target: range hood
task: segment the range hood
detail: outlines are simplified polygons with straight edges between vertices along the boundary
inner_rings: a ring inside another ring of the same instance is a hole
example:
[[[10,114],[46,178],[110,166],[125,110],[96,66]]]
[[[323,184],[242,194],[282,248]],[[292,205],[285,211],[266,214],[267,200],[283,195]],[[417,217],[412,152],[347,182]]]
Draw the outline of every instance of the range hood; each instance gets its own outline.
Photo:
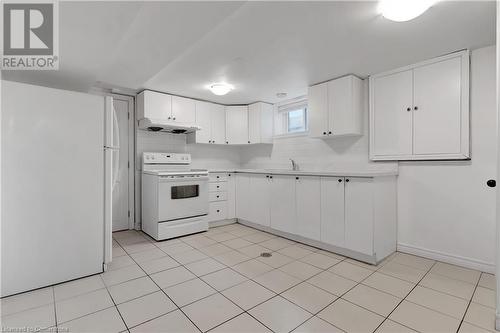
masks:
[[[138,129],[156,132],[162,131],[160,132],[166,132],[176,134],[185,134],[194,132],[201,129],[201,127],[194,125],[178,123],[157,121],[153,121],[147,118],[142,118],[144,119],[139,120]]]

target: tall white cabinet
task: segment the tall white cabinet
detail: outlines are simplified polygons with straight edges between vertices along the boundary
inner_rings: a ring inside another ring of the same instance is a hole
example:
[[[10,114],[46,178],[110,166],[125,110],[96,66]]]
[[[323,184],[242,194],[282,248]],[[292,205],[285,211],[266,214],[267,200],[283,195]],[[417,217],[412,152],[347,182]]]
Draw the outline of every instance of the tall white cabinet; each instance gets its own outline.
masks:
[[[370,159],[375,160],[401,160],[466,159],[470,158],[469,131],[469,51],[462,51],[370,77]]]
[[[273,105],[268,103],[258,102],[248,106],[248,143],[252,144],[265,143],[272,143],[274,114],[273,113]]]
[[[363,81],[352,74],[334,80],[309,87],[308,94],[308,111],[309,133],[310,137],[324,138],[340,136],[359,135],[363,135],[363,111],[364,107],[363,102]]]

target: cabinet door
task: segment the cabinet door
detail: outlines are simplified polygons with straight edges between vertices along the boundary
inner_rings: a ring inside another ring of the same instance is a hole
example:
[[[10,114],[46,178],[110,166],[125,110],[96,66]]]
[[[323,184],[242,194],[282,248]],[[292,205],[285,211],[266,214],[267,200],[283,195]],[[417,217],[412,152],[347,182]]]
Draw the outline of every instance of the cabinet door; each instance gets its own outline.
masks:
[[[249,177],[249,185],[250,191],[248,204],[250,208],[250,221],[256,223],[260,225],[270,227],[270,183],[269,179],[266,175],[262,174],[251,174]]]
[[[139,98],[138,101],[143,100],[142,105],[142,112],[138,112],[139,117],[152,119],[150,120],[160,122],[165,122],[170,121],[172,104],[172,100],[171,95],[145,90],[142,94],[142,98]]]
[[[236,218],[236,179],[235,174],[229,173],[227,176],[227,218],[229,219]]]
[[[277,230],[295,234],[296,232],[296,217],[295,176],[273,175],[270,182],[271,189],[270,193],[271,193],[270,199],[271,203],[271,227]]]
[[[194,124],[196,116],[195,105],[195,100],[176,96],[172,96],[172,118],[175,122],[189,124]]]
[[[363,101],[362,90],[362,80],[350,75],[328,82],[328,111],[329,109],[328,126],[329,131],[333,136],[352,135],[362,135],[362,105]]]
[[[253,144],[260,143],[261,133],[261,121],[260,123],[261,117],[261,103],[257,103],[249,105],[248,110],[248,128],[249,137],[248,141]]]
[[[232,144],[248,144],[248,106],[227,106],[226,109],[226,139],[227,143]]]
[[[370,147],[370,152],[371,156],[408,156],[412,154],[412,91],[413,87],[412,80],[413,79],[412,70],[410,70],[375,78],[370,81],[372,92],[371,129],[372,141]]]
[[[296,230],[298,235],[315,240],[320,240],[321,228],[321,192],[320,177],[296,177]]]
[[[309,87],[308,92],[308,107],[307,111],[308,115],[308,121],[309,135],[312,137],[325,137],[328,132],[328,83],[324,83]]]
[[[373,222],[374,218],[373,205],[372,178],[358,178],[346,177],[345,182],[345,247],[351,250],[369,255],[373,255]]]
[[[249,221],[250,215],[249,196],[250,191],[249,180],[249,176],[246,174],[236,174],[236,206],[236,217],[245,220]]]
[[[344,212],[344,177],[321,177],[321,241],[335,246],[344,247],[345,245],[345,235]]]
[[[272,104],[262,103],[261,102],[260,123],[260,143],[273,143],[274,127],[274,108]]]
[[[226,128],[225,107],[217,104],[212,104],[211,113],[211,139],[214,144],[225,144],[226,138]]]
[[[461,152],[461,93],[462,89],[461,74],[461,56],[414,69],[414,154],[456,154]]]
[[[196,124],[202,128],[196,132],[196,143],[210,143],[211,139],[211,103],[204,102],[200,101],[195,101],[196,119]]]

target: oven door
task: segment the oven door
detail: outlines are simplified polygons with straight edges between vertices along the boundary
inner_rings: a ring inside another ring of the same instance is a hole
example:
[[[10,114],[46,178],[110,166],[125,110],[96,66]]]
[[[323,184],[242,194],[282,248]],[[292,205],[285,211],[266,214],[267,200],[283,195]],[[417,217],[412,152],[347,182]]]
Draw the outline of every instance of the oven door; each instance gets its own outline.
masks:
[[[209,210],[208,201],[208,176],[159,176],[158,200],[159,222],[171,221],[193,217],[207,215]]]

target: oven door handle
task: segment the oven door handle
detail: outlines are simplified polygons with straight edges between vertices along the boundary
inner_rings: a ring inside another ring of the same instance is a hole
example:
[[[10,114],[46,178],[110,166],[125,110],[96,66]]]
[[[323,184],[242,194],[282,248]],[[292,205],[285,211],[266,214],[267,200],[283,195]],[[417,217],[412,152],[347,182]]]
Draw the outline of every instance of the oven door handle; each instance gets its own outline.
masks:
[[[172,178],[169,176],[160,176],[160,182],[171,182],[190,181],[208,181],[209,179],[209,177],[207,176],[195,177],[188,176],[180,177],[176,177]]]

